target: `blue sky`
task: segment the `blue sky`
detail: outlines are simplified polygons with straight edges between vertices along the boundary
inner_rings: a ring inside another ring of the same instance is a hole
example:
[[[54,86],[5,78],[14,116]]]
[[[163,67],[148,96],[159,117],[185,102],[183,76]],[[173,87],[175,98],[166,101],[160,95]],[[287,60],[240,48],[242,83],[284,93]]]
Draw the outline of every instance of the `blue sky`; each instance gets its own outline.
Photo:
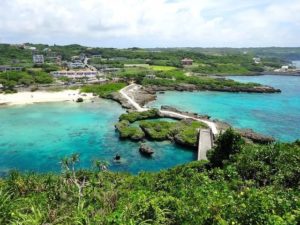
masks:
[[[300,46],[300,0],[294,0],[202,0],[62,0],[1,0],[0,7],[0,43],[21,43],[26,42],[56,44],[67,44],[76,43],[89,46],[114,47],[231,47],[294,46]]]

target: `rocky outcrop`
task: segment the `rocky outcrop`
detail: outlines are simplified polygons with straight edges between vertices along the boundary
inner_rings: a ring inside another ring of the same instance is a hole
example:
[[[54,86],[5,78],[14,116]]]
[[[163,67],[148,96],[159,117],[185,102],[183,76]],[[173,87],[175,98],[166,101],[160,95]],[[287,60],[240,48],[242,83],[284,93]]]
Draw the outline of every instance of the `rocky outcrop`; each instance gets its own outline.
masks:
[[[125,98],[119,93],[117,92],[115,92],[111,94],[106,97],[107,98],[115,101],[122,105],[123,108],[128,109],[134,110],[135,109],[129,102],[128,104],[128,100]]]
[[[134,95],[134,99],[139,105],[143,106],[149,102],[156,100],[156,94],[154,93],[148,92],[146,89],[142,88],[140,89],[136,92],[132,95]]]
[[[246,87],[228,87],[224,86],[226,87],[217,87],[219,88],[209,87],[204,90],[218,91],[227,92],[238,92],[255,93],[280,93],[281,91],[280,89],[276,89],[272,87],[268,86],[264,86]]]
[[[268,86],[263,85],[261,86],[248,87],[240,86],[234,86],[214,87],[209,85],[205,85],[201,87],[191,84],[177,84],[173,86],[160,86],[154,85],[148,86],[144,88],[144,91],[151,94],[155,94],[156,92],[171,91],[195,91],[208,90],[213,91],[234,92],[238,92],[257,93],[276,93],[281,92],[281,90]]]
[[[180,145],[183,146],[195,149],[196,147],[197,149],[197,145],[196,141],[195,143],[190,143],[185,140],[184,139],[180,134],[178,134],[174,136],[173,140],[175,143]]]
[[[139,152],[143,155],[146,156],[150,156],[154,153],[153,149],[144,143],[142,143],[139,148]]]
[[[241,136],[247,140],[249,140],[254,143],[264,144],[268,144],[273,142],[276,140],[272,137],[268,136],[254,132],[252,129],[235,129]]]

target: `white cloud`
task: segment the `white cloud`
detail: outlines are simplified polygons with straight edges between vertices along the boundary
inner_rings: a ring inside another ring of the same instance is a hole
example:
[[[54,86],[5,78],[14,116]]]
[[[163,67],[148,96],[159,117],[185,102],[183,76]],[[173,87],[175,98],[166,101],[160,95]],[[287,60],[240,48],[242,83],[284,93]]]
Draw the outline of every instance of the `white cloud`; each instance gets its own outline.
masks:
[[[105,0],[2,0],[0,4],[0,37],[2,42],[24,42],[28,41],[54,44],[78,43],[90,45],[124,47],[133,46],[144,46],[148,47],[163,46],[231,46],[235,47],[246,46],[300,46],[300,4],[299,0],[288,0],[284,1],[274,0],[247,0],[243,1],[225,0],[221,1],[211,0]]]

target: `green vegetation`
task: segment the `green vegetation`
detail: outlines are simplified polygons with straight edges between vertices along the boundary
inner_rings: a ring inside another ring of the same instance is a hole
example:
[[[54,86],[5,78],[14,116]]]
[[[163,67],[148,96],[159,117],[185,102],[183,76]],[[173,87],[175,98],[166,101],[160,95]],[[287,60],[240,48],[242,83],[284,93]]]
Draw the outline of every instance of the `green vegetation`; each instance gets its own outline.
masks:
[[[153,140],[166,140],[170,138],[172,133],[172,130],[175,129],[176,125],[176,122],[158,121],[141,121],[139,124],[140,126],[146,134],[148,138],[149,137]]]
[[[129,121],[131,123],[136,122],[134,121],[149,119],[159,118],[158,111],[157,109],[150,109],[150,110],[142,112],[131,112],[124,114],[122,114],[119,118],[120,121],[125,120]]]
[[[15,86],[18,85],[23,85],[28,86],[34,84],[46,84],[51,83],[54,81],[53,80],[52,76],[51,76],[45,72],[37,70],[29,70],[27,71],[18,72],[14,71],[0,73],[0,83],[3,84],[5,92],[6,91],[10,91],[14,90]]]
[[[173,122],[166,121],[160,120],[146,120],[149,119],[155,119],[159,118],[158,110],[153,109],[143,112],[131,112],[126,114],[122,114],[119,119],[120,120],[115,126],[118,131],[121,138],[126,138],[134,140],[141,140],[145,137],[149,139],[158,141],[167,140],[175,141],[176,143],[190,147],[196,147],[197,143],[198,133],[198,128],[207,128],[206,124],[197,121],[189,120],[184,120]],[[139,127],[130,124],[137,121],[141,121],[138,123]]]
[[[125,120],[121,120],[123,121],[118,122],[115,126],[119,133],[120,137],[120,138],[129,139],[136,141],[143,139],[145,135],[143,131],[142,131],[140,127],[138,127],[128,126],[130,125],[129,121]]]
[[[127,85],[124,83],[106,83],[108,84],[92,85],[88,85],[84,86],[81,88],[81,92],[92,93],[101,97],[106,97],[113,93],[118,91]]]
[[[11,65],[9,64],[19,65],[30,64],[32,67],[32,52],[18,47],[12,46],[11,46],[8,44],[0,44],[0,65]]]
[[[166,225],[189,224],[198,224],[297,225],[300,220],[300,178],[300,146],[296,143],[280,143],[269,145],[251,145],[239,142],[235,133],[229,132],[220,137],[223,141],[218,141],[216,148],[223,149],[225,143],[230,143],[232,150],[228,158],[222,162],[222,166],[216,167],[207,161],[197,161],[157,173],[141,173],[135,176],[124,173],[115,173],[107,171],[108,163],[96,159],[92,170],[75,170],[79,161],[79,156],[75,154],[61,161],[62,169],[62,174],[23,174],[13,171],[7,177],[0,180],[0,224],[7,224],[122,224],[162,224]]]
[[[148,137],[153,140],[175,140],[175,142],[181,144],[192,147],[197,147],[198,129],[201,128],[207,128],[206,124],[197,121],[187,120],[182,120],[177,122],[157,121],[141,121],[140,126],[145,133],[147,138]]]

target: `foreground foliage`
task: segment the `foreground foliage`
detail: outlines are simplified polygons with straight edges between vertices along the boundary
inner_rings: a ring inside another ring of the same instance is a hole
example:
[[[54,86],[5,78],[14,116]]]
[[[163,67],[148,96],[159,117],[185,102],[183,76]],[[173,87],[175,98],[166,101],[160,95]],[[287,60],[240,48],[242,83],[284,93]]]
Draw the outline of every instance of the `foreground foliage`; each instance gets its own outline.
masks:
[[[136,176],[123,173],[115,173],[107,171],[107,163],[95,160],[93,170],[76,170],[76,166],[79,160],[79,156],[75,154],[62,160],[63,173],[59,175],[53,174],[21,174],[15,171],[5,178],[0,180],[0,224],[127,224],[252,224],[299,225],[300,217],[300,192],[299,188],[300,164],[300,149],[299,142],[288,144],[280,143],[269,145],[250,145],[238,142],[239,137],[230,130],[218,143],[217,148],[224,147],[224,143],[228,142],[232,150],[223,162],[221,167],[217,166],[212,162],[204,161],[198,161],[156,173],[141,173]]]

